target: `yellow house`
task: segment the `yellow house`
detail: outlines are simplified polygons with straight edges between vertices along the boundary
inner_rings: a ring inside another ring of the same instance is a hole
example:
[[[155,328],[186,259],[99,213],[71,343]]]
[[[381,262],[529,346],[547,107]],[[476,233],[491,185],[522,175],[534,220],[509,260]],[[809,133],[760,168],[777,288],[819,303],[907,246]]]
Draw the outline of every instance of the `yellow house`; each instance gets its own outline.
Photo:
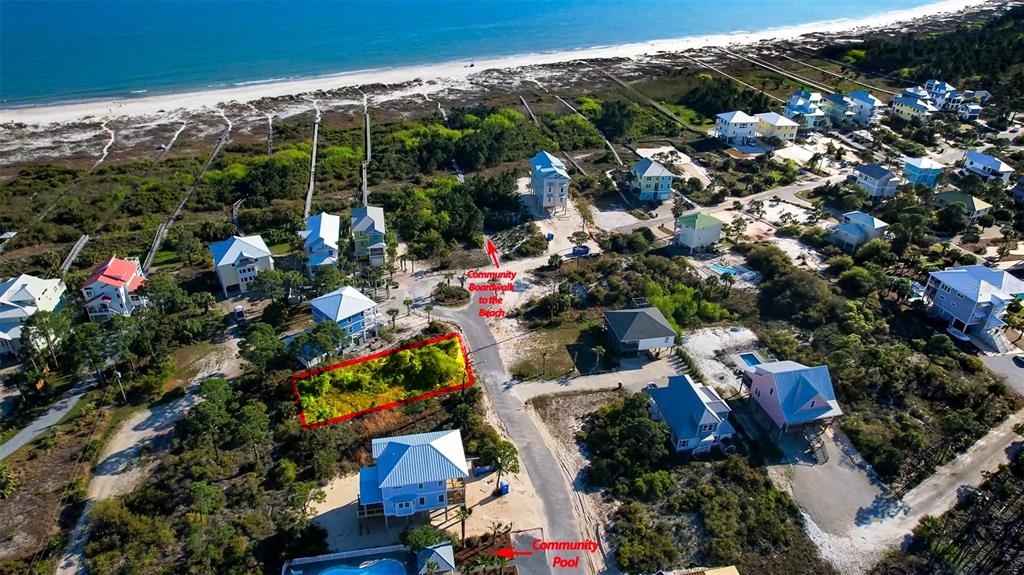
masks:
[[[757,134],[759,138],[766,139],[772,137],[777,137],[782,140],[788,142],[793,142],[796,138],[799,125],[794,121],[779,114],[773,112],[756,114],[757,122]]]

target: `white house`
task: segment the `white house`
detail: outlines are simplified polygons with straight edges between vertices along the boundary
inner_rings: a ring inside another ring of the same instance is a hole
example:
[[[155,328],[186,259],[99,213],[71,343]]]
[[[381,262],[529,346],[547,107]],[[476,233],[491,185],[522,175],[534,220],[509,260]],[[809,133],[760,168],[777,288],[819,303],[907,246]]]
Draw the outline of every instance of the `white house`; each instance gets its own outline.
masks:
[[[848,94],[853,103],[854,122],[863,126],[879,123],[884,105],[880,99],[865,91],[855,91]]]
[[[568,204],[570,177],[565,165],[562,161],[546,151],[541,151],[532,158],[530,163],[531,171],[531,187],[537,206],[547,210],[566,211]]]
[[[338,323],[344,330],[353,343],[358,344],[364,342],[370,332],[375,333],[382,322],[377,303],[351,286],[347,286],[311,300],[311,307],[314,324],[323,321],[332,321]]]
[[[941,110],[955,110],[959,105],[964,100],[954,86],[942,81],[931,79],[926,82],[924,88],[936,105]]]
[[[744,380],[748,383],[751,397],[779,430],[779,435],[786,431],[812,426],[826,426],[843,414],[835,395],[828,368],[824,365],[809,367],[793,361],[779,361],[758,364],[745,368]]]
[[[731,145],[741,145],[755,138],[757,130],[758,120],[742,111],[734,111],[716,115],[715,132],[715,136],[724,142]]]
[[[383,208],[371,206],[353,208],[351,218],[351,234],[353,242],[355,259],[360,263],[375,266],[385,265],[387,251],[385,214]]]
[[[972,102],[965,102],[960,104],[957,110],[957,114],[960,119],[967,122],[977,120],[980,116],[983,110],[982,105]]]
[[[997,270],[981,265],[968,265],[931,273],[924,294],[925,301],[930,302],[932,313],[948,321],[950,327],[964,333],[1001,352],[1009,351],[1012,347],[1002,334],[1006,324],[1002,321],[1008,304],[1024,294],[1024,283],[1006,271]]]
[[[670,427],[672,444],[675,452],[707,453],[713,448],[722,446],[722,442],[730,439],[734,433],[734,429],[728,419],[731,409],[712,387],[697,384],[687,375],[669,376],[667,387],[657,387],[646,390],[651,399],[651,415],[654,420],[664,421]]]
[[[87,313],[91,321],[103,321],[114,315],[130,315],[137,309],[145,305],[146,300],[139,292],[145,280],[138,258],[121,259],[112,256],[109,260],[100,265],[86,281],[82,289]]]
[[[852,211],[843,214],[842,221],[837,225],[830,229],[830,240],[838,246],[849,251],[856,251],[859,247],[872,240],[883,237],[884,231],[889,225],[885,222],[861,211]]]
[[[604,311],[604,325],[611,345],[620,355],[634,355],[644,351],[656,353],[660,350],[674,346],[677,333],[660,311],[654,307],[644,307],[633,309]]]
[[[701,213],[691,213],[677,218],[675,235],[674,240],[676,244],[683,247],[687,254],[691,254],[707,250],[714,246],[720,239],[723,222],[712,216]]]
[[[838,127],[844,126],[854,121],[856,114],[856,105],[853,99],[843,94],[837,93],[833,93],[824,98],[822,107],[833,126]]]
[[[644,158],[635,164],[632,170],[631,188],[641,201],[665,201],[671,198],[674,175],[661,164],[649,158]]]
[[[865,189],[871,198],[886,198],[894,195],[898,186],[902,183],[900,179],[896,174],[884,167],[878,164],[863,164],[854,168],[854,175],[855,183]]]
[[[776,137],[785,142],[793,142],[796,138],[799,127],[797,123],[775,112],[754,114],[757,121],[757,137],[765,139]]]
[[[213,259],[214,267],[222,288],[225,298],[246,293],[249,285],[261,271],[274,269],[274,260],[271,252],[262,238],[258,234],[253,236],[234,236],[226,240],[209,244],[209,250]]]
[[[801,125],[808,128],[813,128],[826,123],[827,116],[825,112],[822,108],[822,97],[820,93],[816,92],[809,92],[805,90],[798,90],[786,103],[783,110],[783,115],[792,120],[796,121]]]
[[[972,173],[977,175],[986,181],[1000,181],[1006,186],[1009,182],[1010,176],[1014,173],[1014,169],[1003,161],[999,159],[989,155],[974,151],[967,151],[964,155],[964,171],[968,174]]]
[[[306,229],[298,232],[299,237],[303,240],[303,248],[307,269],[311,275],[318,268],[325,265],[336,266],[338,262],[341,220],[340,216],[330,214],[323,212],[306,219]]]
[[[360,518],[384,516],[386,524],[389,517],[408,517],[418,513],[444,509],[446,514],[449,507],[465,504],[465,480],[469,475],[469,466],[465,454],[460,431],[452,430],[372,439],[371,450],[375,465],[361,468],[359,476],[358,514]]]
[[[43,279],[25,274],[0,282],[0,355],[14,355],[23,347],[22,336],[22,326],[29,317],[40,311],[54,312],[61,305],[66,286],[61,279]],[[34,342],[36,350],[41,345],[45,346],[47,342]]]

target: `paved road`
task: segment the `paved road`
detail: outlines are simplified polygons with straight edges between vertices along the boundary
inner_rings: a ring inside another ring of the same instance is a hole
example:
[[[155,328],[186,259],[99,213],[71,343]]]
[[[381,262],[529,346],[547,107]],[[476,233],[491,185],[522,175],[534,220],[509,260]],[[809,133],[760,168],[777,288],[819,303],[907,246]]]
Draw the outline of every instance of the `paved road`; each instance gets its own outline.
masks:
[[[52,405],[48,411],[27,426],[9,440],[0,446],[0,460],[4,459],[42,435],[55,425],[77,404],[82,397],[91,387],[93,380],[91,379],[78,381],[73,388]]]
[[[479,305],[474,303],[461,310],[435,309],[434,314],[457,323],[462,328],[471,352],[478,380],[482,380],[494,407],[510,438],[516,445],[525,466],[525,470],[539,496],[547,526],[545,533],[547,540],[579,541],[581,537],[573,512],[573,503],[566,480],[556,458],[548,448],[535,425],[525,411],[523,403],[514,396],[507,384],[512,380],[501,358],[493,335],[484,320],[478,316]]]

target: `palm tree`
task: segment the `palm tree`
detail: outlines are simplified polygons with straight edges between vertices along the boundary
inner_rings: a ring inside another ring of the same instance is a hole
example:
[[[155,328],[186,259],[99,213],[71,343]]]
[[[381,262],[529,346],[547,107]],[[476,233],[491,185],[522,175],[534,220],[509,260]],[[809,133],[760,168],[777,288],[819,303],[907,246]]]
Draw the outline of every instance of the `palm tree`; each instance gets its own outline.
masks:
[[[602,357],[606,354],[606,350],[603,346],[597,345],[593,347],[593,353],[595,354],[596,358],[594,367],[595,371],[599,368]]]
[[[466,276],[463,274],[459,276],[460,287],[465,288],[465,284],[467,280]]]
[[[459,519],[461,526],[461,537],[464,547],[466,539],[465,524],[466,520],[472,515],[472,510],[465,505],[461,505],[457,511],[457,518]]]
[[[451,283],[451,281],[454,277],[455,276],[454,272],[446,272],[444,275],[446,281],[446,285],[450,287]]]
[[[390,308],[385,311],[390,318],[393,331],[395,328],[395,323],[397,315],[401,312],[396,308]]]
[[[414,302],[412,299],[407,297],[402,302],[406,309],[407,310],[406,315],[409,315],[411,312],[411,307]]]
[[[432,312],[434,308],[433,304],[428,304],[424,306],[424,310],[427,314],[428,323],[432,321],[431,318],[431,312]]]

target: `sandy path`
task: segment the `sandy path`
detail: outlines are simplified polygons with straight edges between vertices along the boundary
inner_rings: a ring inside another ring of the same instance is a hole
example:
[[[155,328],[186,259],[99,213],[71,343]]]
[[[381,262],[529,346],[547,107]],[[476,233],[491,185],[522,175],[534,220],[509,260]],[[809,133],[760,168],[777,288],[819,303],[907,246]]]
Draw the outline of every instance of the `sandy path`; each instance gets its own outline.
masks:
[[[90,530],[89,512],[94,502],[121,496],[133,491],[160,461],[160,456],[168,444],[177,422],[198,402],[197,383],[210,376],[237,377],[240,373],[240,362],[237,357],[238,339],[233,335],[211,352],[199,360],[199,369],[184,396],[151,407],[134,414],[122,423],[110,437],[95,467],[87,491],[88,503],[69,537],[68,546],[55,571],[56,575],[85,575],[84,551]]]

